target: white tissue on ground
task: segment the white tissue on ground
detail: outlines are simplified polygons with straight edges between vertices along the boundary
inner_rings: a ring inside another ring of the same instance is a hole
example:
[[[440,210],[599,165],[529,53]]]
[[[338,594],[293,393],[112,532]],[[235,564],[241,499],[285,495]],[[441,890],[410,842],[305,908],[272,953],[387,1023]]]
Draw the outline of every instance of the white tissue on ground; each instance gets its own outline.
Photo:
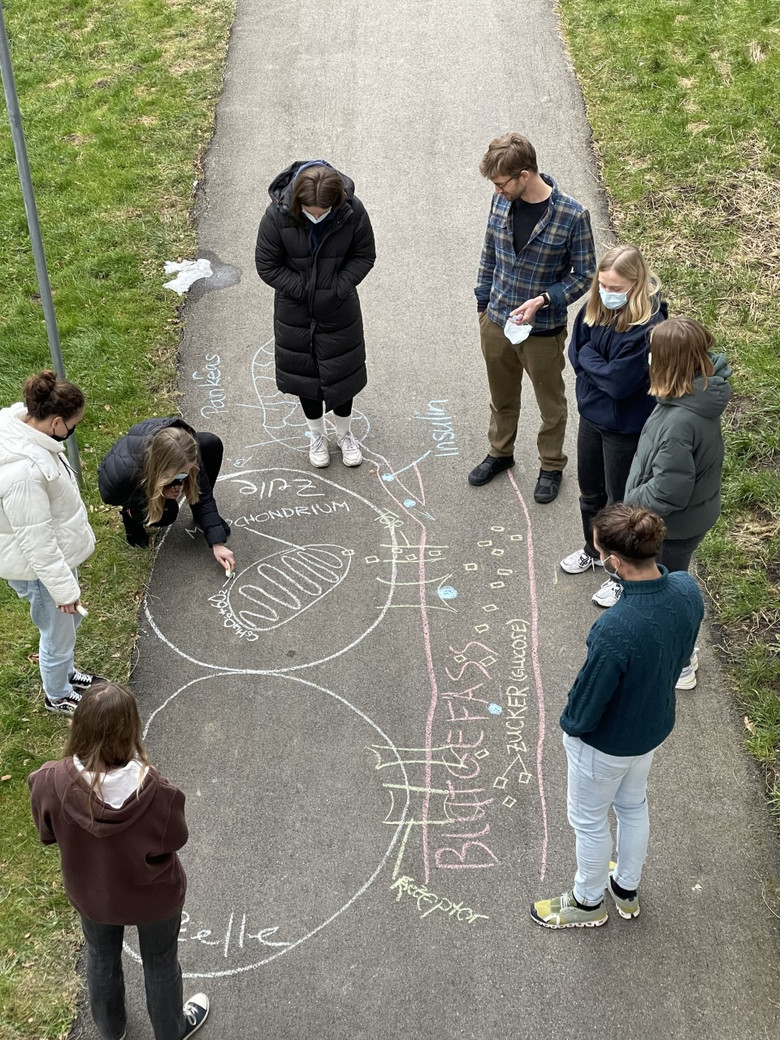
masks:
[[[163,287],[169,289],[181,295],[189,289],[194,282],[202,278],[211,277],[213,273],[210,261],[206,259],[198,259],[194,261],[175,262],[171,261],[165,262],[164,270],[166,274],[178,273],[175,278],[165,283]]]

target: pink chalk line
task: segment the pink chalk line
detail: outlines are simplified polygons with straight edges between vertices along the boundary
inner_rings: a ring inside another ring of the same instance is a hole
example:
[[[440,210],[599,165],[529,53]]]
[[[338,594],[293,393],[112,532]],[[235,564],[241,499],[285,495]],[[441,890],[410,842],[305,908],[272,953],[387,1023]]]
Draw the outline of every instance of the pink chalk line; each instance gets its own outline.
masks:
[[[546,803],[543,775],[543,749],[546,726],[546,720],[543,687],[538,655],[538,604],[535,578],[533,536],[529,512],[511,470],[507,470],[507,474],[522,508],[526,522],[526,539],[528,564],[529,595],[531,607],[531,654],[536,688],[539,723],[537,743],[537,772],[543,830],[540,882],[545,877],[548,845],[548,829]]]
[[[377,466],[377,477],[382,488],[399,508],[404,513],[420,527],[419,574],[419,589],[423,644],[427,671],[431,689],[431,700],[426,723],[425,740],[425,792],[422,805],[420,825],[422,846],[424,882],[428,883],[430,876],[430,861],[428,843],[428,821],[432,775],[432,735],[434,718],[438,701],[438,686],[433,661],[429,622],[426,601],[425,549],[427,542],[427,526],[395,497],[390,488],[390,483],[396,484],[410,497],[414,497],[415,493],[409,490],[396,476],[393,482],[384,481],[381,476],[379,464]],[[411,467],[417,478],[418,490],[416,498],[425,504],[422,476],[416,463]],[[381,461],[392,472],[388,460],[374,452],[367,452],[364,447],[364,454],[373,456]]]

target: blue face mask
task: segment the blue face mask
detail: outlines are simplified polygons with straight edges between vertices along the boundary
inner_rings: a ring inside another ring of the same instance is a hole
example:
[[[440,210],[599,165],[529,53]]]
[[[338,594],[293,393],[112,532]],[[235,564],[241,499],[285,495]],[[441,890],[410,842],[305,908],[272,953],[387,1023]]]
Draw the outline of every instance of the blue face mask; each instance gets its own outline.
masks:
[[[302,208],[302,213],[314,224],[318,224],[327,218],[331,212],[331,208],[328,208],[320,217],[316,217],[306,210]]]
[[[600,285],[599,292],[601,301],[606,308],[610,310],[616,310],[621,308],[626,305],[628,298],[628,293],[607,292]]]

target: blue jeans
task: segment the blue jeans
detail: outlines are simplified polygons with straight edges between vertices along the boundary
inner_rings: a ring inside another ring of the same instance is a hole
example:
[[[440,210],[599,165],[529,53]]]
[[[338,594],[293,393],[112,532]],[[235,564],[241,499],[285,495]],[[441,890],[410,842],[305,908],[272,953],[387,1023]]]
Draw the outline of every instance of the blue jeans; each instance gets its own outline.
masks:
[[[646,792],[648,775],[655,751],[632,757],[618,757],[604,754],[581,740],[564,733],[563,741],[568,760],[568,820],[575,832],[577,867],[573,891],[576,899],[583,904],[597,905],[602,901],[608,881],[612,844],[608,814],[611,806],[617,819],[617,866],[613,873],[618,886],[632,891],[639,887],[649,839],[649,816]]]
[[[627,480],[639,440],[639,434],[623,434],[603,430],[580,415],[578,431],[577,454],[578,483],[580,492],[580,505],[586,552],[593,558],[599,557],[592,539],[591,524],[598,512],[609,504],[622,501]]]
[[[29,602],[31,618],[40,632],[39,649],[39,668],[45,696],[53,703],[71,695],[73,691],[69,678],[74,669],[74,655],[77,630],[81,622],[81,616],[77,614],[67,614],[60,611],[43,583],[37,580],[9,580],[9,584],[19,597]]]
[[[145,983],[147,1008],[156,1040],[181,1040],[186,1025],[183,1013],[183,992],[181,971],[178,960],[178,942],[181,920],[181,913],[172,918],[137,926]],[[81,923],[87,946],[87,980],[91,1012],[102,1040],[118,1040],[125,1033],[126,1021],[122,950],[124,926],[100,924],[82,916]]]

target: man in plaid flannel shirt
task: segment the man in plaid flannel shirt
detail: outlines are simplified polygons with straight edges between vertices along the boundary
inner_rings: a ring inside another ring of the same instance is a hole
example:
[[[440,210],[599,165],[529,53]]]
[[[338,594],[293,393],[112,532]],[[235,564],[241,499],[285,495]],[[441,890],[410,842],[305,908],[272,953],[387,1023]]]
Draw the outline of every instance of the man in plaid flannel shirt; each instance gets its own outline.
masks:
[[[480,264],[476,294],[482,348],[491,396],[488,456],[469,474],[469,483],[478,486],[488,483],[496,474],[513,466],[523,373],[527,373],[533,385],[542,420],[537,440],[541,468],[533,497],[542,505],[556,499],[567,458],[562,451],[567,419],[567,406],[563,378],[567,307],[586,293],[596,270],[596,256],[588,211],[572,198],[561,193],[552,177],[539,173],[535,149],[521,134],[509,133],[492,140],[480,166],[481,173],[493,183],[495,189]],[[509,317],[518,325],[532,325],[530,336],[515,345],[504,335],[504,326]]]

